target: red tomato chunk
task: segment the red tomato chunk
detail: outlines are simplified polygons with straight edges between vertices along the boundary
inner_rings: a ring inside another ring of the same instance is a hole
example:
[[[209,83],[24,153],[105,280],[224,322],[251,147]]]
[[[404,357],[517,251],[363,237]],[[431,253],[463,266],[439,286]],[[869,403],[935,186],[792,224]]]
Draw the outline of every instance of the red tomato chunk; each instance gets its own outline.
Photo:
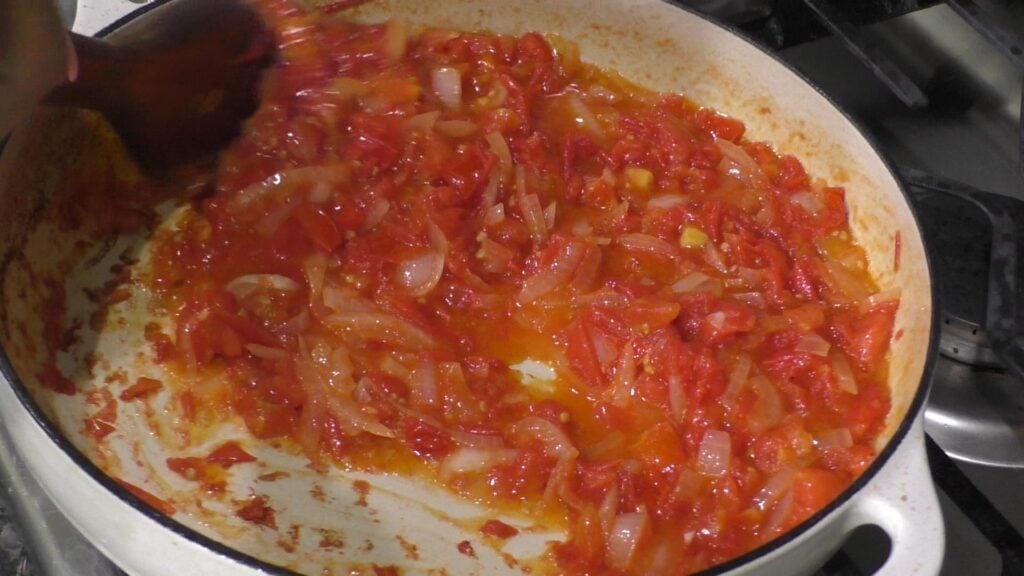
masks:
[[[686,574],[721,563],[772,539],[825,506],[867,467],[889,406],[886,358],[899,298],[879,293],[848,230],[844,191],[809,176],[798,159],[744,138],[744,124],[679,96],[652,93],[578,60],[572,43],[534,33],[518,37],[405,28],[401,24],[359,25],[307,11],[297,1],[260,2],[275,28],[281,56],[264,84],[263,104],[219,161],[213,194],[194,202],[192,214],[158,239],[155,288],[178,317],[167,364],[184,379],[215,375],[218,386],[174,389],[190,422],[216,422],[228,410],[242,418],[254,436],[294,447],[318,464],[428,476],[498,511],[534,510],[569,527],[569,539],[551,548],[551,558],[568,574]],[[232,443],[206,457],[168,463],[185,476],[254,459]],[[237,512],[248,521],[273,527],[273,511],[256,498]],[[491,520],[480,531],[499,540],[516,535],[516,528]],[[146,395],[159,386],[146,380],[127,395]]]

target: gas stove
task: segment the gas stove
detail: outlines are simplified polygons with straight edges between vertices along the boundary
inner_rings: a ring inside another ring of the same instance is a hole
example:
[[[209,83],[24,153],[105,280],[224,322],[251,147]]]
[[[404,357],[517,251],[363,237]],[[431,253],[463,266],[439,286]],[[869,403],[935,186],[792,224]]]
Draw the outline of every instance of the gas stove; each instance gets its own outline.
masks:
[[[1024,342],[1015,326],[1024,324],[1023,290],[1024,246],[1024,133],[1021,129],[1021,79],[1024,69],[1024,5],[995,0],[866,0],[854,3],[837,0],[676,0],[731,26],[774,53],[830,96],[871,134],[903,180],[922,224],[937,284],[943,327],[933,386],[926,412],[929,457],[946,523],[946,554],[942,575],[1024,574],[1024,502],[1018,488],[1024,485]],[[0,428],[0,485],[7,488],[0,515],[0,574],[114,576],[121,573],[85,541],[45,497],[19,463]],[[818,573],[822,576],[872,574],[888,555],[889,540],[879,528],[857,529],[840,552]],[[63,0],[61,11],[77,32],[93,34],[143,4],[146,0],[77,0]]]

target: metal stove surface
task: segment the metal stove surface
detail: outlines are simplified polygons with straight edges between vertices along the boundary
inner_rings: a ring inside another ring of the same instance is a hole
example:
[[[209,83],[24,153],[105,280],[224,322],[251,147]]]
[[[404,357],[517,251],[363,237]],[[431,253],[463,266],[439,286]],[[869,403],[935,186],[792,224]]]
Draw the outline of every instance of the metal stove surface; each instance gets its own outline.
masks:
[[[1018,136],[1021,72],[949,7],[938,5],[861,29],[863,40],[885,53],[929,97],[929,107],[915,110],[906,106],[836,38],[827,38],[781,50],[779,55],[837,101],[875,137],[883,152],[894,164],[918,169],[983,190],[1024,200],[1024,185],[1018,171]],[[32,518],[22,535],[35,562],[26,562],[26,549],[0,510],[0,574],[102,576],[120,574],[97,551],[91,550],[34,485],[0,435],[0,464],[11,473],[0,484],[7,487],[7,504],[13,505],[19,518]],[[942,357],[937,368],[927,420],[927,431],[955,456],[970,457],[947,447],[949,435],[978,434],[1022,439],[1016,458],[1024,460],[1024,384],[992,368],[977,368]],[[967,574],[982,576],[1001,574],[1000,552],[944,493],[939,492],[947,527],[947,550],[943,576]],[[982,465],[961,460],[957,465],[1018,531],[1024,531],[1024,500],[1019,497],[1019,488],[1024,485],[1024,468]],[[844,548],[847,561],[825,569],[824,574],[870,574],[886,558],[888,543],[878,529],[858,530]],[[142,4],[145,0],[79,0],[75,31],[91,34]],[[973,419],[935,409],[969,402],[985,413]],[[697,7],[714,5],[704,0],[688,1]],[[758,10],[772,2],[752,1]],[[964,283],[963,290],[984,290]]]

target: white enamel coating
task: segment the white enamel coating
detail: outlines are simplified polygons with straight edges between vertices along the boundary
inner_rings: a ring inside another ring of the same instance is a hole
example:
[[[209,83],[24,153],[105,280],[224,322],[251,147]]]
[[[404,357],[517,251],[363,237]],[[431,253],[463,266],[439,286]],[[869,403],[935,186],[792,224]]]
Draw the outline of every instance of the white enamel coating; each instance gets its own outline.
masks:
[[[943,563],[945,534],[943,524],[933,521],[939,513],[939,506],[925,451],[923,417],[919,415],[900,450],[899,457],[893,458],[854,499],[846,518],[847,527],[851,529],[864,524],[873,524],[882,528],[892,540],[892,552],[879,573],[888,576],[911,574],[929,575],[938,573]]]
[[[550,1],[461,0],[433,4],[413,0],[377,0],[357,10],[358,17],[375,22],[397,14],[405,21],[464,29],[485,28],[503,32],[553,31],[580,43],[583,59],[619,70],[629,78],[656,89],[678,91],[746,121],[750,138],[770,141],[783,151],[799,155],[812,173],[847,188],[853,230],[870,254],[872,269],[883,288],[901,287],[903,296],[892,360],[893,407],[884,441],[908,418],[914,423],[885,464],[865,486],[815,524],[777,548],[736,568],[731,574],[808,574],[827,559],[851,529],[866,522],[880,525],[893,537],[895,551],[883,571],[887,576],[936,574],[942,555],[942,521],[924,460],[919,414],[908,412],[922,384],[931,316],[929,285],[922,243],[908,206],[887,168],[861,134],[828,101],[784,67],[740,39],[692,15],[655,0]],[[7,385],[0,388],[0,413],[30,468],[61,509],[90,538],[128,573],[146,576],[190,574],[251,575],[262,571],[209,549],[141,513],[85,473],[45,435]],[[78,30],[94,32],[132,6],[123,0],[86,0],[77,21]],[[220,540],[272,561],[283,562],[272,541],[247,534],[219,535]],[[465,559],[449,548],[430,543],[428,552],[459,573],[469,571],[454,567]],[[413,497],[379,503],[384,516],[402,518]],[[15,341],[15,365],[31,366],[31,347]],[[38,399],[62,415],[75,407],[64,406],[43,394]],[[458,532],[441,522],[430,532],[457,538]],[[177,520],[211,535],[218,535],[192,519],[175,516]],[[902,243],[901,268],[893,270],[897,234]],[[422,493],[423,503],[444,506],[438,496]],[[0,178],[20,173],[14,168],[0,164]],[[494,574],[504,566],[480,566],[478,573]],[[0,181],[0,199],[14,193]],[[31,384],[33,373],[27,368],[19,375]],[[405,526],[414,534],[422,525]],[[0,225],[0,242],[8,241]]]

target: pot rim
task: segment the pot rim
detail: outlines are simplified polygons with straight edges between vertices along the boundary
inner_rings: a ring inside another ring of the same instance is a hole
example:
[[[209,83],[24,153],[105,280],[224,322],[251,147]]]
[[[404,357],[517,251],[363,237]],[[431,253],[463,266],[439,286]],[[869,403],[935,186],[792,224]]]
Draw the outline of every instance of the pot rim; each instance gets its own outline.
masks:
[[[207,536],[160,512],[111,478],[65,437],[47,417],[14,369],[5,350],[0,346],[0,372],[32,419],[61,452],[72,460],[80,470],[130,507],[174,534],[221,556],[264,574],[279,576],[298,576],[298,573],[257,558]],[[742,555],[699,572],[694,576],[718,576],[770,555],[802,537],[826,517],[843,507],[886,466],[903,443],[923,407],[930,389],[937,351],[939,310],[934,304],[936,300],[934,271],[926,249],[923,256],[929,282],[929,296],[932,307],[926,355],[920,382],[903,418],[889,440],[866,470],[835,499],[816,513],[782,535]],[[876,139],[845,109],[800,71],[758,43],[754,38],[730,24],[724,23],[671,0],[658,0],[709,24],[720,28],[742,40],[786,69],[811,88],[841,115],[867,143],[894,182],[908,207],[918,236],[923,236],[919,218],[902,181],[897,176],[890,161],[880,151]],[[176,0],[155,0],[107,24],[95,36],[105,37],[149,12]],[[0,138],[0,155],[6,147],[8,138]]]

